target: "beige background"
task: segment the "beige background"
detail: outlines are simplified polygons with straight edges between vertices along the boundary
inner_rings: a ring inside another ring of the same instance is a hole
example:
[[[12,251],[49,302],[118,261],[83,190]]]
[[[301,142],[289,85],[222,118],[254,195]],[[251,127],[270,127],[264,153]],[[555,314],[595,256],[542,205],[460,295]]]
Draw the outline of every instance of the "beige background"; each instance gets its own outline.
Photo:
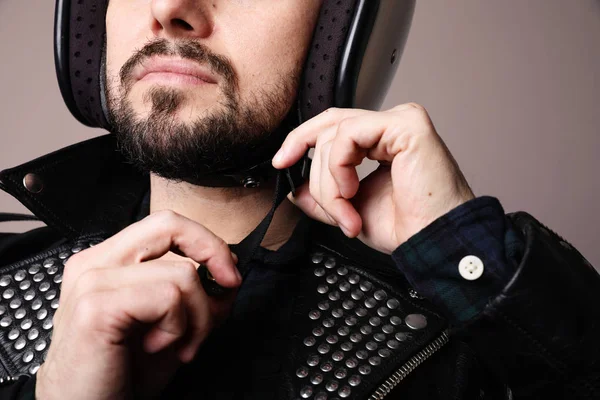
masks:
[[[600,2],[593,0],[513,0],[495,1],[473,0],[419,0],[414,24],[398,75],[386,103],[386,107],[409,101],[419,102],[428,108],[440,132],[463,169],[477,195],[489,194],[500,198],[507,211],[526,210],[566,237],[596,266],[600,266],[600,180],[597,175],[600,168],[600,133],[597,127],[600,102],[600,47]],[[52,48],[52,18],[54,0],[0,0],[0,168],[16,165],[39,155],[102,132],[83,128],[69,115],[60,97],[54,75]],[[25,211],[22,206],[5,194],[0,193],[0,211]],[[2,229],[24,227],[6,224]]]

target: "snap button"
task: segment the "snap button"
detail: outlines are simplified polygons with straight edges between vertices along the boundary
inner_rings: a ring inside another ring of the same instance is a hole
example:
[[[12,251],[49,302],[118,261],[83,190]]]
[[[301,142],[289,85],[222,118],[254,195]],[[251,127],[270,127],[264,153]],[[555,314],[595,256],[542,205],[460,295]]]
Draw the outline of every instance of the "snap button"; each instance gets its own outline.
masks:
[[[479,258],[475,256],[470,255],[465,257],[460,261],[458,269],[460,274],[464,279],[469,280],[475,280],[479,278],[483,273],[484,267],[483,262]]]
[[[43,184],[39,176],[33,173],[27,173],[23,179],[23,184],[26,189],[31,193],[35,194],[40,193],[43,189]]]

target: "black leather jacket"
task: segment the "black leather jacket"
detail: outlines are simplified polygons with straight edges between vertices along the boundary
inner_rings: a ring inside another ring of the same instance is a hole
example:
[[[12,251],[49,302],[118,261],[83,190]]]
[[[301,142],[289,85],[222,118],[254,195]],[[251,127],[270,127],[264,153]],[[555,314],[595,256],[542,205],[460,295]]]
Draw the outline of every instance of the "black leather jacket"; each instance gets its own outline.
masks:
[[[289,243],[277,252],[260,251],[251,274],[241,289],[231,318],[206,341],[195,362],[182,368],[164,393],[163,398],[240,399],[482,399],[541,398],[600,399],[600,277],[577,251],[525,212],[508,215],[525,240],[525,252],[514,277],[475,320],[459,329],[451,326],[435,307],[411,289],[390,258],[341,235],[339,231],[306,219],[297,227]],[[121,230],[139,215],[141,200],[148,189],[148,179],[123,162],[110,135],[85,142],[0,173],[0,184],[49,226],[18,235],[0,234],[0,399],[33,399],[36,366],[42,363],[51,338],[53,313],[58,305],[62,266],[70,255]]]

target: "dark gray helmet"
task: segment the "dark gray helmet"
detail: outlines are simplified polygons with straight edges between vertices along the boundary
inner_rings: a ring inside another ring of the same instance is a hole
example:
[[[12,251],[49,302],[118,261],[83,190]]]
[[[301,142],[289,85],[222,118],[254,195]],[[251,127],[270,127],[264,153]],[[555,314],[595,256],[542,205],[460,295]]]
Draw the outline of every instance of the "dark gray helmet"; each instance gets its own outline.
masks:
[[[309,119],[330,107],[377,109],[381,106],[398,66],[408,35],[415,6],[415,0],[324,0],[307,58],[299,91],[297,108],[293,111],[298,123]],[[111,130],[104,94],[103,52],[105,35],[105,19],[108,0],[57,0],[55,18],[55,64],[60,89],[66,105],[75,118],[85,125]],[[243,169],[247,171],[267,163],[263,155],[261,160],[252,160]],[[245,176],[244,171],[227,171],[229,182],[232,174],[237,178]],[[211,179],[218,185],[219,179]]]

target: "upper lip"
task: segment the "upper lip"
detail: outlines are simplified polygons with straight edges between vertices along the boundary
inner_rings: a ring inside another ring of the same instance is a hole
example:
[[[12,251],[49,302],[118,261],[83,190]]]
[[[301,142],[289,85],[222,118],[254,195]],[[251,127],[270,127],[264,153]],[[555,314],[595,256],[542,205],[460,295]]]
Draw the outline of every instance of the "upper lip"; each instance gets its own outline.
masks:
[[[142,62],[142,67],[138,69],[134,75],[136,80],[140,80],[150,73],[163,72],[194,76],[208,83],[217,83],[217,81],[208,69],[192,61],[184,59],[163,58],[157,57],[153,57]]]

